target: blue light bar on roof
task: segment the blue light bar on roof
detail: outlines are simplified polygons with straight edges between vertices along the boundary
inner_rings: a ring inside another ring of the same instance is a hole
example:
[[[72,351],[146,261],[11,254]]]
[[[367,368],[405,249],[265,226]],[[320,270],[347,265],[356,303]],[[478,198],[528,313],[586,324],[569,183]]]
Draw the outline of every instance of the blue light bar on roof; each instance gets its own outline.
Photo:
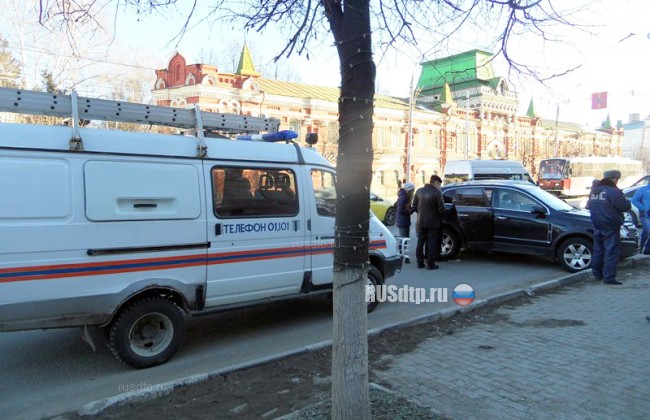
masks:
[[[282,141],[287,141],[298,137],[297,133],[291,130],[283,130],[276,133],[263,134],[247,135],[237,136],[236,140],[255,141],[275,142]]]

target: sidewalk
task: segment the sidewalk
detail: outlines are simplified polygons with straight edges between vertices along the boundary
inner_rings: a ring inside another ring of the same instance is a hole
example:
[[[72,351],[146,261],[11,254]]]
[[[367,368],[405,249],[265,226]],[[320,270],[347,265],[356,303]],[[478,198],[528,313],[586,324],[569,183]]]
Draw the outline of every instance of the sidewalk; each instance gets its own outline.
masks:
[[[645,318],[650,312],[650,258],[640,257],[628,262],[618,270],[623,286],[610,286],[591,280],[580,280],[573,284],[544,291],[533,297],[519,297],[495,307],[484,307],[437,322],[428,321],[383,331],[370,337],[369,351],[372,406],[374,419],[439,419],[633,419],[650,418],[650,323]],[[130,400],[103,410],[94,417],[104,419],[139,418],[245,418],[328,419],[327,400],[330,396],[330,347],[318,347],[310,351],[239,370],[213,376],[202,382],[176,388],[156,399]],[[78,418],[78,414],[69,413],[59,418]]]
[[[388,357],[391,368],[374,372],[384,386],[420,403],[434,408],[455,419],[513,418],[562,419],[604,418],[631,419],[650,418],[650,323],[645,318],[650,312],[650,264],[637,264],[619,272],[623,286],[609,286],[594,282],[568,286],[535,298],[530,303],[519,306],[504,306],[495,310],[492,322],[478,322],[451,335],[425,340],[414,350],[397,358]]]

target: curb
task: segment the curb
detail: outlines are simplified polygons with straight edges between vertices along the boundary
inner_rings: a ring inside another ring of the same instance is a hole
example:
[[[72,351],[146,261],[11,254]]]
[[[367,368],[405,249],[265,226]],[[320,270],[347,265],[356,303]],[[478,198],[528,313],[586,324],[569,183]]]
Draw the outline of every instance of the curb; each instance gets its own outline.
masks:
[[[95,415],[116,404],[142,401],[170,394],[178,387],[190,385],[206,381],[210,378],[263,364],[270,361],[305,352],[321,349],[332,345],[332,339],[310,344],[237,364],[209,372],[194,375],[150,386],[145,389],[132,391],[89,403],[81,407],[76,413],[81,416]],[[496,306],[523,296],[533,296],[539,291],[544,291],[580,282],[590,276],[589,272],[578,272],[533,285],[525,289],[516,289],[475,301],[471,304],[466,306],[449,308],[419,316],[405,321],[397,322],[368,330],[369,336],[378,334],[386,330],[393,329],[398,327],[440,321],[461,313],[467,313],[479,308]],[[650,256],[636,255],[625,260],[619,264],[619,269],[628,268],[633,268],[638,265],[650,265]],[[58,419],[65,418],[65,414],[53,417]]]

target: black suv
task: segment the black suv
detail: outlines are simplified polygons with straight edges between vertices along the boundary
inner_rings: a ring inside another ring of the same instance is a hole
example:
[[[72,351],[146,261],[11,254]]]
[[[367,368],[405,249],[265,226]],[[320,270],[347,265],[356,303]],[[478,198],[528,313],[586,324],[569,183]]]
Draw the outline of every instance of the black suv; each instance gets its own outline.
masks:
[[[587,210],[578,209],[536,186],[525,182],[487,180],[451,184],[442,188],[446,208],[443,220],[442,257],[455,258],[461,248],[544,256],[559,263],[567,271],[576,272],[590,267],[593,245],[593,227]],[[635,255],[638,251],[638,232],[632,223],[625,223],[621,230],[621,258]]]

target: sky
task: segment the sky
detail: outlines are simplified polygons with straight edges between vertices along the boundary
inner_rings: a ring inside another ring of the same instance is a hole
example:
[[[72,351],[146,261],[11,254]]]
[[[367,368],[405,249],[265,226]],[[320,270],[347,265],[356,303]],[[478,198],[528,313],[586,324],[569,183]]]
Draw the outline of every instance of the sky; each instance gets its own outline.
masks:
[[[558,108],[561,121],[573,121],[596,129],[609,114],[612,124],[619,120],[627,122],[630,113],[639,113],[642,118],[650,115],[650,83],[648,73],[650,50],[650,0],[559,0],[560,5],[586,3],[589,7],[575,16],[575,20],[591,27],[578,30],[558,26],[550,29],[569,41],[561,44],[534,42],[526,32],[512,38],[511,55],[543,72],[559,72],[571,67],[580,66],[577,70],[543,84],[509,71],[501,58],[495,59],[497,74],[505,76],[513,89],[519,93],[520,113],[525,113],[532,97],[538,116],[554,120]],[[283,49],[285,39],[275,31],[267,30],[262,33],[245,32],[222,22],[193,21],[180,42],[174,39],[184,22],[180,13],[189,10],[192,0],[179,0],[178,12],[137,16],[132,9],[115,14],[115,37],[109,45],[110,62],[139,68],[154,79],[153,69],[165,68],[174,51],[180,51],[192,64],[207,53],[220,54],[234,41],[245,39],[250,46],[258,67],[272,68],[271,59]],[[483,26],[466,25],[460,35],[443,46],[436,44],[435,30],[418,38],[418,47],[403,45],[385,55],[376,52],[374,58],[378,66],[377,92],[402,97],[408,97],[412,79],[417,81],[420,69],[419,63],[474,49],[494,51],[494,35]],[[303,83],[338,87],[340,79],[338,60],[332,37],[328,33],[319,47],[310,50],[310,60],[301,55],[282,60],[284,71],[292,73]],[[608,92],[608,109],[591,110],[591,93]],[[201,0],[196,16],[201,15],[212,2]]]

